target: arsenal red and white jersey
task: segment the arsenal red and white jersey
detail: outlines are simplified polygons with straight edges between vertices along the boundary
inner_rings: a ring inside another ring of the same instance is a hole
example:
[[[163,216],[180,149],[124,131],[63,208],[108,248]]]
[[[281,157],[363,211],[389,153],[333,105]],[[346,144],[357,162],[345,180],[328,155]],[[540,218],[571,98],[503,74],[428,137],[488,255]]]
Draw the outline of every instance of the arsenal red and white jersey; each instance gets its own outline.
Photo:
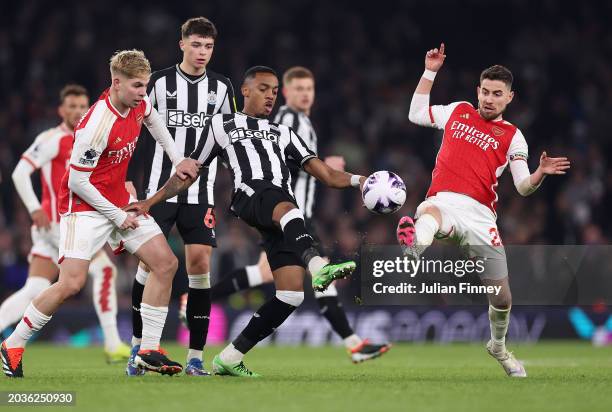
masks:
[[[37,136],[32,144],[23,154],[22,158],[29,162],[35,169],[40,169],[40,175],[42,191],[42,200],[41,205],[50,222],[59,222],[59,215],[57,205],[58,195],[62,179],[66,171],[71,154],[73,139],[73,132],[66,124],[62,123],[56,127],[47,130],[41,133]]]
[[[128,164],[134,151],[140,132],[143,120],[151,113],[151,105],[149,99],[145,98],[137,107],[130,109],[126,115],[122,116],[112,104],[110,100],[109,92],[107,89],[91,107],[75,129],[74,147],[72,153],[69,166],[80,171],[91,171],[90,182],[100,193],[104,197],[119,208],[126,206],[129,201],[129,195],[125,188],[125,183]],[[96,210],[68,189],[68,179],[69,173],[66,173],[62,181],[59,198],[59,210],[60,214],[83,211],[91,211]]]
[[[453,192],[467,195],[488,207],[495,213],[497,198],[496,189],[499,177],[503,172],[510,160],[519,159],[528,160],[528,147],[524,137],[517,127],[504,120],[494,121],[485,120],[471,104],[466,102],[456,102],[445,106],[431,106],[429,110],[430,118],[433,126],[444,131],[443,140],[436,159],[435,167],[432,173],[432,181],[426,197],[442,192]]]

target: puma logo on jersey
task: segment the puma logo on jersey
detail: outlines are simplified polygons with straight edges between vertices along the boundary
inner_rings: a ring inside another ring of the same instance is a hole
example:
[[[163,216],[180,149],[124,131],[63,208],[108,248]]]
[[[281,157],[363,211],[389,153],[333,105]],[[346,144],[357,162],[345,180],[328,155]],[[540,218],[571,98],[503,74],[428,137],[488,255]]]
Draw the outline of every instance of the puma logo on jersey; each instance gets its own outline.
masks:
[[[175,90],[174,92],[166,91],[166,95],[167,99],[176,99],[177,95],[177,91]]]

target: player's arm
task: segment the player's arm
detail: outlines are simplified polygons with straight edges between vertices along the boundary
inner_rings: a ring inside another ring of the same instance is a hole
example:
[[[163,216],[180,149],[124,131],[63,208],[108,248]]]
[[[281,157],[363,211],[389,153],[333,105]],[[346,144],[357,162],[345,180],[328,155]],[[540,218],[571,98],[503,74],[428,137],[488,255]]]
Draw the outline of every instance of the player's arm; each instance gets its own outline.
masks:
[[[312,157],[303,162],[303,169],[309,174],[316,178],[328,187],[341,189],[351,187],[362,187],[366,178],[363,176],[350,174],[350,173],[332,168],[322,160],[316,157]]]
[[[152,196],[145,200],[133,203],[123,209],[127,211],[134,211],[138,215],[147,213],[153,205],[166,200],[189,188],[197,179],[200,172],[200,167],[198,167],[198,174],[192,177],[188,175],[184,178],[178,177],[178,171]],[[208,121],[202,133],[202,137],[188,160],[196,162],[203,167],[207,167],[210,163],[219,153],[221,148],[216,141],[212,124],[214,119],[220,115],[216,115]]]
[[[31,217],[33,223],[37,228],[48,229],[50,226],[47,216],[42,209],[40,202],[36,195],[32,185],[31,174],[38,169],[32,162],[22,157],[16,166],[12,174],[12,179],[16,190],[19,196],[26,207]]]
[[[81,199],[102,214],[117,226],[122,229],[132,229],[138,227],[138,224],[134,218],[105,198],[90,181],[90,177],[98,162],[102,153],[106,147],[110,128],[104,124],[89,124],[84,128],[76,131],[75,142],[70,162],[68,173],[68,188]],[[100,136],[107,136],[104,138],[97,138]]]
[[[316,178],[328,187],[337,188],[346,188],[351,186],[358,187],[362,186],[365,181],[365,177],[357,175],[353,175],[344,171],[338,170],[333,168],[317,157],[315,153],[309,149],[305,142],[289,127],[289,141],[285,149],[287,156],[298,162],[305,171]]]
[[[517,192],[523,196],[529,196],[538,189],[547,175],[564,175],[570,167],[570,162],[567,157],[560,157],[554,158],[548,157],[546,152],[541,153],[539,165],[534,174],[530,173],[527,162],[528,156],[528,147],[525,138],[518,129],[511,142],[508,152],[508,159],[510,163],[510,169]]]
[[[31,179],[31,174],[52,160],[57,155],[58,147],[55,140],[49,139],[41,135],[36,138],[34,142],[23,154],[12,174],[12,179],[18,194],[30,214],[34,225],[40,228],[49,229],[50,225],[47,215],[42,209],[40,202],[34,191]]]
[[[199,176],[199,164],[193,159],[185,158],[179,154],[174,141],[162,119],[156,109],[150,106],[149,114],[145,116],[144,123],[154,139],[158,142],[170,159],[176,170],[177,176],[181,179],[185,179],[189,178],[193,181]]]
[[[437,71],[441,68],[446,57],[445,53],[445,46],[443,42],[439,48],[432,49],[427,52],[425,58],[425,71],[420,79],[412,99],[409,112],[409,120],[413,123],[423,126],[431,127],[435,126],[435,122],[430,111],[430,94]]]

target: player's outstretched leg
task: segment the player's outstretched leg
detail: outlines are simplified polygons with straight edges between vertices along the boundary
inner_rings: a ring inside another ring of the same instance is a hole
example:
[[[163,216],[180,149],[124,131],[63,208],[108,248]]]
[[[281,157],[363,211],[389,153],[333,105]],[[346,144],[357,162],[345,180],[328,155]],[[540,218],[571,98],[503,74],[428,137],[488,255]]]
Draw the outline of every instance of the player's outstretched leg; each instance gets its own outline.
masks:
[[[262,284],[272,282],[273,280],[271,269],[267,260],[266,253],[262,251],[258,263],[254,265],[250,265],[236,270],[227,275],[220,281],[214,284],[211,289],[211,296],[213,301],[225,298],[237,292],[253,288]]]
[[[313,246],[313,239],[306,229],[303,214],[293,203],[287,202],[281,202],[276,205],[273,212],[273,221],[279,223],[287,242],[303,260],[312,278],[312,286],[315,291],[324,291],[335,280],[350,276],[356,268],[355,262],[351,261],[335,264],[330,263],[319,255],[319,251]]]
[[[160,341],[167,315],[173,279],[178,266],[178,262],[163,235],[159,234],[144,243],[135,253],[140,260],[146,264],[151,271],[145,285],[140,310],[142,321],[142,339],[139,350],[134,359],[134,363],[141,368],[163,374],[173,375],[182,372],[182,365],[169,359],[164,351],[160,350]]]
[[[355,334],[349,323],[345,312],[338,298],[336,287],[332,284],[323,292],[315,292],[315,297],[320,309],[321,315],[325,317],[330,324],[333,330],[342,338],[350,358],[353,363],[357,363],[376,358],[387,352],[391,346],[389,343],[379,344],[370,343],[367,339],[363,339]]]
[[[508,376],[521,378],[527,376],[525,369],[521,362],[515,358],[514,354],[506,349],[505,340],[510,320],[511,305],[512,301],[509,287],[508,276],[500,280],[482,279],[484,285],[502,286],[501,292],[498,296],[493,295],[489,295],[489,314],[491,337],[486,346],[487,351],[501,365]]]
[[[402,217],[398,223],[396,232],[398,243],[402,246],[403,254],[409,258],[415,260],[419,259],[420,256],[433,241],[435,235],[439,228],[439,223],[433,215],[429,214],[422,214],[415,222],[411,217],[407,216]]]
[[[92,278],[93,284],[93,292],[92,297],[94,305],[104,337],[104,345],[106,361],[109,363],[114,363],[124,361],[128,359],[130,354],[130,348],[125,344],[120,339],[117,327],[117,299],[115,283],[117,274],[117,268],[104,251],[100,251],[95,255],[90,264],[89,269],[89,273]]]

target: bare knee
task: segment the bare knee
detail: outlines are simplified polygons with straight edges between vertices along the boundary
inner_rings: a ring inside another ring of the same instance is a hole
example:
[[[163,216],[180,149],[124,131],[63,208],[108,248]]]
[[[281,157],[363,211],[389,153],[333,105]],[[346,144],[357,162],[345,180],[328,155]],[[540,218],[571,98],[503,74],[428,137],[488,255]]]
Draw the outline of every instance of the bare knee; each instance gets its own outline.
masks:
[[[210,263],[212,252],[212,247],[205,245],[188,245],[186,248],[186,268],[188,274],[204,274],[210,272]]]
[[[64,299],[68,298],[77,294],[82,290],[85,284],[86,280],[86,276],[74,276],[60,276],[58,283]]]
[[[150,267],[150,271],[159,277],[169,278],[173,278],[178,268],[178,260],[174,254],[170,253],[159,258],[155,263],[151,263]]]
[[[272,216],[274,222],[278,224],[279,224],[282,217],[287,213],[293,209],[297,208],[293,203],[289,202],[279,202],[274,208]]]

